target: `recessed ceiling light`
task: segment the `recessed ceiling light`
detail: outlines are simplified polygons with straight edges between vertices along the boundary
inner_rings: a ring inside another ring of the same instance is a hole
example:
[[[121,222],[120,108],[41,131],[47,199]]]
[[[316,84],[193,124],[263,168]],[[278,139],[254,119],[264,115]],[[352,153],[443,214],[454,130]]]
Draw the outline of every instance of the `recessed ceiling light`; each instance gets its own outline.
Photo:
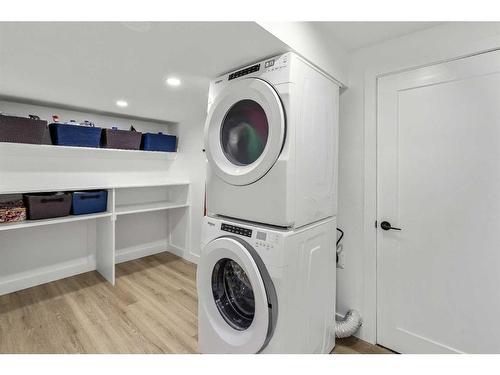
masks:
[[[175,77],[169,77],[171,78],[167,78],[166,83],[171,86],[179,86],[181,83],[180,79],[179,79]]]
[[[117,106],[122,107],[127,107],[128,105],[128,103],[126,101],[122,100],[117,100],[116,103]]]

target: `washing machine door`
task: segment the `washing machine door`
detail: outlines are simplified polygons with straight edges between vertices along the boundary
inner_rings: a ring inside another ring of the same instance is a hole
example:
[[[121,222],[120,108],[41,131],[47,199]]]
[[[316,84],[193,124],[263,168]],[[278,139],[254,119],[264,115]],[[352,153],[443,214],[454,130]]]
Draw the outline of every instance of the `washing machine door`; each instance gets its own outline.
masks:
[[[230,84],[218,95],[209,112],[205,128],[205,146],[207,158],[216,174],[226,182],[233,185],[247,185],[256,181],[266,174],[274,164],[278,158],[282,149],[285,136],[285,112],[278,94],[270,84],[258,78],[245,78]]]
[[[276,292],[270,276],[262,261],[253,248],[245,242],[235,237],[228,236],[215,239],[204,248],[198,266],[197,284],[198,288],[199,303],[205,318],[203,323],[209,326],[202,329],[209,334],[210,347],[206,348],[207,352],[218,353],[257,353],[265,348],[272,336],[276,324],[278,306]]]

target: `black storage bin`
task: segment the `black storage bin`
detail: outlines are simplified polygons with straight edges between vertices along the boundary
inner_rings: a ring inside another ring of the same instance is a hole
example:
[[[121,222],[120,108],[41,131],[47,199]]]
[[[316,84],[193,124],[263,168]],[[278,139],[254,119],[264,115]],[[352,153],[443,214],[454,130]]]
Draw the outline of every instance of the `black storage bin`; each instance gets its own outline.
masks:
[[[94,190],[92,191],[81,191],[72,193],[72,206],[71,213],[74,215],[78,215],[95,213],[104,212],[107,210],[107,198],[108,194],[107,190]]]
[[[47,121],[44,121],[37,118],[29,118],[1,115],[0,113],[0,142],[22,143],[33,144],[42,144],[47,128]]]
[[[27,209],[27,214],[28,220],[35,220],[52,218],[68,216],[70,214],[71,206],[71,194],[65,193],[37,193],[33,194],[23,194],[24,203]]]
[[[101,142],[101,147],[105,148],[116,149],[121,149],[138,150],[140,149],[142,134],[141,132],[123,130],[119,130],[115,128],[110,129],[103,129],[102,133]]]

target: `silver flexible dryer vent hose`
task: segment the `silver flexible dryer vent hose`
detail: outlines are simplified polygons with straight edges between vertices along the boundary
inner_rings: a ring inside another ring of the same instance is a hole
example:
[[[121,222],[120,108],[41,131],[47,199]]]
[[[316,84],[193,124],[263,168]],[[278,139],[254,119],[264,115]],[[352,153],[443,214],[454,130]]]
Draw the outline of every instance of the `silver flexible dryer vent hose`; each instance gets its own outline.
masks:
[[[360,315],[357,310],[349,310],[346,314],[343,319],[336,319],[336,323],[335,332],[337,338],[344,338],[352,336],[359,328],[362,324],[362,320]]]

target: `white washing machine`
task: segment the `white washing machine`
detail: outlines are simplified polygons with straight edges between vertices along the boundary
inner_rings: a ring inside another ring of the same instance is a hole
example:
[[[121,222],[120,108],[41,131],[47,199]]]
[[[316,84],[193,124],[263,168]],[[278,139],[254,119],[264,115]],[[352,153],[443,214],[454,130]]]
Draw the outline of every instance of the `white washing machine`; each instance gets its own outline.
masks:
[[[229,221],[221,218],[205,217],[204,222],[204,242],[197,272],[198,306],[198,348],[201,353],[330,353],[335,344],[335,288],[336,284],[335,245],[335,219],[325,219],[300,230],[286,230],[263,226],[256,226],[240,221]]]
[[[219,215],[283,227],[300,227],[328,217],[336,215],[338,135],[338,109],[339,87],[337,83],[300,57],[291,52],[252,65],[217,78],[210,84],[208,113],[205,129],[205,146],[208,163],[207,174],[207,208],[209,214]]]

